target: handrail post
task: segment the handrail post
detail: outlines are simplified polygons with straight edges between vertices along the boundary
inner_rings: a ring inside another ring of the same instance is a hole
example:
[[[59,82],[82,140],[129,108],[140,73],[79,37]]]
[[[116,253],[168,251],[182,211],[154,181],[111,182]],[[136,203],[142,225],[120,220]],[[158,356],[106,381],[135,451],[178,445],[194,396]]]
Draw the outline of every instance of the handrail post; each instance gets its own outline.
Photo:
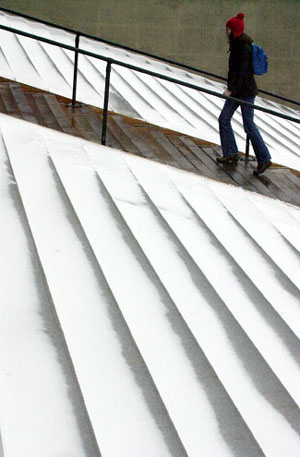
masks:
[[[245,162],[251,161],[255,161],[256,159],[255,157],[251,157],[249,156],[250,144],[250,139],[247,133],[246,138],[246,145],[245,156],[241,157],[240,158],[241,161],[247,161]]]
[[[216,74],[212,73],[181,63],[165,58],[145,52],[126,46],[122,46],[119,44],[91,35],[85,33],[81,33],[69,28],[61,26],[57,24],[11,10],[6,8],[0,7],[0,11],[4,11],[5,13],[12,14],[33,21],[63,30],[73,34],[80,33],[80,35],[109,45],[116,46],[122,49],[142,55],[148,57],[161,60],[162,61],[169,64],[174,65],[196,72],[219,79],[223,81],[228,79]],[[259,92],[287,102],[293,104],[300,106],[299,102],[280,96],[264,90],[259,90]],[[1,27],[2,29],[7,30],[6,28]]]
[[[101,144],[105,146],[106,140],[107,121],[108,111],[109,91],[110,82],[111,66],[112,65],[110,60],[107,61],[106,72],[105,86],[104,99],[103,115],[102,126],[102,135]]]
[[[78,66],[78,52],[79,44],[80,34],[81,33],[77,32],[75,42],[75,46],[76,50],[75,51],[74,68],[73,83],[72,102],[72,108],[74,108],[76,103],[77,82]]]
[[[226,99],[227,97],[218,92],[213,91],[206,88],[195,85],[182,80],[159,73],[125,62],[94,53],[87,50],[72,46],[40,36],[20,30],[0,24],[0,29],[9,32],[52,45],[74,52],[78,54],[81,54],[104,61],[110,62],[109,70],[112,64],[127,68],[131,70],[139,72],[174,83],[220,98]],[[291,117],[291,116],[256,105],[250,103],[243,100],[232,97],[230,97],[231,100],[240,104],[245,105],[269,114],[275,116],[300,124],[300,118]],[[79,35],[83,35],[79,32],[74,32]],[[109,81],[107,81],[108,90],[109,90]],[[73,73],[77,76],[77,71]],[[78,45],[79,43],[79,36],[78,38]],[[107,92],[107,98],[108,96],[108,91]],[[74,84],[75,88],[76,84]]]
[[[246,140],[246,153],[245,151],[246,158],[249,158],[250,140],[248,135],[247,133]]]

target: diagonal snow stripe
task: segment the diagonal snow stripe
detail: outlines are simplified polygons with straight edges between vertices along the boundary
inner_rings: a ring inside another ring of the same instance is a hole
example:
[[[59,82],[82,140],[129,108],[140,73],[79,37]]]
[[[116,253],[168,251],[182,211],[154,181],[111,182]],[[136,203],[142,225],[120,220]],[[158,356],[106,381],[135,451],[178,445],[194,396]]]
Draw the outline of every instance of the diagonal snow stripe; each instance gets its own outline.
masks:
[[[264,214],[268,219],[278,231],[290,244],[300,255],[300,245],[299,228],[299,224],[294,216],[292,216],[291,211],[292,207],[290,206],[284,210],[282,203],[279,201],[257,198],[253,194],[252,201],[262,214]],[[294,212],[300,216],[300,209],[293,207]],[[284,217],[282,217],[282,212],[284,212]]]
[[[182,101],[180,101],[173,95],[173,91],[176,91],[176,85],[171,83],[166,82],[168,89],[164,87],[159,79],[144,74],[142,73],[132,72],[132,82],[135,87],[139,87],[139,92],[143,94],[146,98],[151,100],[151,104],[157,112],[165,112],[165,118],[172,118],[172,121],[176,130],[180,130],[180,126],[182,127],[186,125],[187,128],[194,128],[199,126],[195,124],[195,120],[190,111],[183,106]]]
[[[36,71],[41,75],[44,86],[36,85],[36,87],[44,88],[45,84],[55,93],[71,98],[72,94],[73,75],[74,67],[74,52],[64,50],[49,44],[41,43],[31,39],[18,36],[16,37],[22,45],[24,50],[30,57],[35,65]],[[30,22],[22,18],[9,16],[9,25],[27,32],[33,32],[44,37],[62,42],[69,45],[74,46],[75,42],[75,36],[60,30],[54,30],[42,24]],[[85,98],[85,101],[92,103],[97,99],[98,93],[84,76],[78,71],[78,85],[77,90],[78,98]],[[28,65],[24,64],[23,72],[26,74]],[[4,15],[3,22],[7,19]],[[17,81],[23,81],[22,77]],[[79,96],[83,91],[84,95]]]
[[[178,455],[174,450],[176,442],[174,434],[169,433],[169,442],[167,442],[168,432],[163,432],[167,422],[165,418],[153,417],[133,373],[135,369],[133,364],[130,370],[127,359],[122,355],[122,347],[119,342],[108,310],[112,304],[106,297],[105,291],[101,289],[97,271],[95,272],[90,252],[79,222],[49,161],[46,150],[38,133],[39,129],[31,128],[24,131],[19,128],[18,137],[6,126],[5,138],[9,145],[10,153],[27,213],[57,312],[64,332],[98,443],[104,456],[112,456],[124,454],[135,456],[146,455],[151,456],[156,455],[177,456],[185,454],[180,450]],[[90,176],[88,167],[79,167],[83,174],[83,183],[87,174],[95,180],[94,172]],[[67,149],[67,140],[64,136],[63,148]],[[35,169],[34,178],[31,169]],[[154,393],[150,391],[149,396]]]
[[[40,77],[45,83],[47,90],[56,93],[58,90],[64,93],[70,93],[70,87],[71,81],[67,82],[63,77],[60,70],[49,57],[41,43],[37,41],[19,35],[18,39],[23,48],[30,57],[31,61]],[[21,18],[14,18],[14,22],[13,26],[26,32],[30,33],[31,29],[27,21]]]
[[[280,269],[265,258],[262,250],[241,227],[235,222],[233,218],[220,201],[208,187],[200,186],[201,180],[186,179],[185,175],[177,173],[174,177],[174,182],[197,213],[210,229],[215,236],[240,266],[251,280],[292,330],[300,339],[300,323],[299,292],[290,280],[286,279],[285,275],[280,275]],[[209,186],[219,187],[224,189],[221,183],[211,183]],[[236,191],[233,187],[226,186],[226,193]],[[284,210],[289,206],[281,202]],[[222,224],[218,223],[218,218],[221,218]],[[236,189],[239,192],[243,193],[244,191]],[[282,215],[284,218],[284,211]]]
[[[176,86],[177,96],[178,100],[185,100],[186,104],[191,108],[193,107],[194,115],[198,117],[203,112],[202,116],[205,121],[207,116],[207,123],[210,123],[212,128],[218,131],[218,118],[224,103],[223,100],[185,87]],[[281,128],[280,123],[277,119],[272,116],[257,111],[255,116],[256,122],[264,138],[267,137],[267,142],[271,148],[280,149],[288,148],[291,152],[297,156],[298,145],[299,139],[296,135]],[[242,116],[240,110],[237,110],[231,122],[235,132],[237,144],[239,151],[244,151],[246,136],[243,126]],[[258,104],[263,105],[261,98],[258,98]],[[265,116],[268,116],[268,123],[265,122]],[[160,83],[166,85],[165,80]],[[176,93],[174,89],[173,93]]]
[[[160,209],[159,211],[201,270],[245,331],[281,381],[298,404],[300,404],[300,390],[299,386],[300,368],[298,355],[300,347],[298,339],[290,329],[282,320],[253,284],[249,280],[227,252],[221,248],[221,244],[217,247],[216,240],[203,221],[199,220],[192,210],[185,206],[177,190],[163,172],[159,174],[159,167],[154,166],[155,172],[161,177],[155,184],[155,190],[149,178],[153,179],[154,171],[150,176],[149,172],[143,174],[144,166],[137,167],[138,161],[132,161],[131,167],[133,171],[137,170],[137,179],[141,178],[140,186],[146,185],[147,192],[154,198],[154,204],[159,208],[163,208],[162,194],[165,200],[174,202],[177,208],[182,208],[182,215],[178,218],[178,211],[174,215],[166,209]],[[242,308],[239,304],[244,303]],[[219,281],[220,276],[223,280]]]
[[[228,192],[224,193],[222,188],[218,186],[214,186],[213,191],[228,211],[241,225],[252,238],[282,271],[291,282],[293,282],[297,289],[300,289],[300,261],[299,257],[290,252],[280,236],[267,219],[252,203],[252,194],[236,192]],[[299,305],[300,303],[300,291],[299,293]],[[239,210],[242,206],[243,211]]]
[[[180,283],[180,275],[175,275],[176,258],[164,249],[160,256],[168,259],[164,273],[161,269],[163,262],[156,259],[159,276],[168,284],[167,288],[180,310],[219,377],[264,451],[268,450],[267,455],[277,455],[279,443],[275,443],[271,425],[282,430],[281,437],[286,433],[293,440],[296,447],[299,436],[289,429],[290,425],[297,431],[296,423],[292,418],[298,409],[290,397],[260,357],[251,347],[232,319],[226,320],[224,310],[219,314],[232,345],[231,351],[226,339],[222,338],[222,330],[215,316],[209,313],[207,309],[200,310],[200,300],[193,305],[191,295],[186,295],[189,289],[185,280],[184,295]],[[270,323],[261,317],[239,284],[242,278],[233,278],[231,271],[233,266],[224,257],[224,253],[215,252],[213,241],[203,234],[193,222],[194,216],[183,203],[176,190],[163,172],[159,172],[160,166],[147,164],[147,169],[142,162],[128,157],[128,162],[142,185],[146,188],[156,207],[182,241],[205,274],[202,278],[199,273],[198,283],[203,284],[206,276],[222,298],[228,307],[273,368],[280,379],[284,381],[288,390],[299,400],[299,367],[297,357],[298,340],[286,329],[284,337],[290,339],[293,346],[285,348],[279,335],[269,328]],[[265,387],[254,381],[256,375],[258,379],[265,379],[267,383]],[[256,369],[247,367],[248,360],[255,360]],[[209,180],[198,180],[203,182],[202,189],[198,185],[198,191],[205,193],[205,184]],[[217,296],[208,304],[216,311]],[[155,245],[149,249],[149,256],[154,257]],[[234,358],[232,348],[241,359],[240,362]],[[290,368],[297,378],[290,380]],[[286,415],[285,408],[288,403],[290,410]],[[294,357],[288,352],[293,347]],[[240,348],[235,346],[240,339]],[[239,391],[242,382],[244,391]],[[172,177],[178,174],[172,170]],[[172,295],[172,289],[178,298]],[[249,372],[243,374],[244,369]],[[211,212],[211,207],[206,203]]]
[[[59,75],[54,87],[52,88],[56,94],[71,98],[72,94],[72,88],[74,65],[73,67],[74,53],[70,51],[72,57],[69,59],[66,53],[61,48],[45,43],[40,43],[39,46],[49,60],[49,65],[54,66],[56,71]],[[23,62],[23,75],[17,75],[17,79],[19,82],[26,83],[35,87],[44,88],[41,84],[36,84],[32,81],[28,82],[30,76],[28,64]],[[46,38],[55,39],[49,28],[41,24],[35,23],[33,32]],[[56,37],[57,41],[61,40],[67,44],[74,45],[72,38],[67,36],[67,39],[63,39],[59,34]],[[30,22],[30,28],[33,26]],[[6,45],[5,41],[2,45]]]
[[[83,60],[83,66],[86,61],[86,56],[79,55],[78,58],[79,63],[77,73],[77,89],[76,96],[77,100],[83,102],[88,103],[95,106],[101,106],[101,101],[103,100],[104,88],[104,84],[96,89],[89,79],[89,75],[84,73],[80,70],[81,66],[80,61]],[[69,61],[69,65],[74,69],[74,64],[75,54],[74,52],[63,49],[63,53]],[[69,80],[71,85],[73,88],[73,77]]]
[[[29,57],[23,47],[17,36],[11,33],[0,30],[0,40],[2,51],[10,67],[13,74],[15,75],[14,80],[21,81],[26,84],[44,89],[48,89],[47,88],[44,82],[40,77],[37,69],[33,65]],[[4,25],[10,25],[4,15],[1,15],[1,23]]]
[[[294,218],[298,221],[300,222],[300,212],[299,208],[289,205],[287,208],[290,214],[291,213],[293,217]]]
[[[218,452],[225,456],[232,455],[225,443],[216,434],[214,441],[208,435],[208,430],[217,430],[214,417],[205,394],[201,391],[195,370],[186,356],[184,348],[180,340],[184,338],[185,344],[189,344],[190,336],[189,331],[181,323],[181,319],[148,263],[113,204],[109,202],[109,195],[99,180],[101,193],[99,191],[97,198],[83,200],[81,187],[76,186],[76,180],[68,179],[66,174],[64,181],[81,221],[100,264],[147,365],[185,447],[190,455],[199,455],[199,443],[204,442],[207,450]],[[195,434],[191,423],[204,425]],[[87,188],[91,191],[91,185],[95,186],[95,183],[86,181]],[[176,379],[176,385],[170,385],[170,379]],[[101,216],[100,218],[95,217],[95,207]],[[189,357],[199,358],[190,351]],[[160,344],[152,343],[160,340]],[[124,237],[128,242],[124,244]],[[118,262],[114,262],[117,255]]]
[[[71,99],[74,66],[69,64],[69,60],[65,58],[63,51],[59,48],[52,45],[41,42],[39,44],[46,57],[49,59],[49,63],[54,69],[58,76],[57,80],[53,81],[55,89],[53,92]],[[29,30],[33,28],[34,33],[43,37],[56,40],[69,45],[74,45],[74,37],[60,32],[56,37],[52,34],[50,29],[42,24],[36,23],[34,25],[30,24]]]
[[[104,92],[106,71],[106,62],[85,56],[80,56],[78,66],[80,71],[79,75],[82,74],[89,82],[97,93],[97,95],[90,99],[90,104],[96,106],[103,107]],[[109,92],[109,110],[110,110],[116,113],[120,113],[124,112],[128,116],[136,118],[140,118],[138,114],[131,105],[130,96],[128,100],[121,95],[118,90],[117,91],[111,81]],[[84,92],[84,88],[79,85],[78,98],[84,100],[86,103],[86,96]]]
[[[100,100],[103,99],[104,93],[103,89],[105,82],[106,62],[85,56],[84,63],[83,65],[83,59],[80,58],[79,63],[79,67],[82,73],[87,75],[89,80],[93,85],[96,90],[100,91],[99,96],[100,98],[96,103],[94,99],[94,105],[97,104],[97,106],[103,106],[103,102]],[[137,111],[135,111],[131,103],[131,96],[124,98],[119,91],[119,87],[117,90],[111,80],[109,94],[109,109],[117,113],[126,113],[126,115],[135,118],[139,118]]]
[[[11,457],[25,455],[33,457],[53,457],[53,455],[75,455],[79,457],[90,457],[94,455],[85,451],[79,426],[74,395],[69,391],[73,383],[69,376],[69,369],[66,362],[59,329],[51,310],[52,304],[43,275],[13,176],[9,164],[1,136],[0,153],[0,201],[2,222],[0,226],[0,270],[1,274],[0,301],[0,362],[1,366],[0,383],[0,409],[2,442],[6,457]],[[0,456],[2,454],[0,436]]]
[[[158,112],[153,108],[152,103],[152,99],[151,101],[144,98],[144,94],[139,92],[139,88],[136,84],[135,78],[133,73],[131,70],[123,69],[127,71],[120,71],[116,68],[113,67],[111,74],[111,83],[118,91],[124,99],[129,102],[133,110],[138,113],[140,118],[145,119],[147,118],[150,123],[162,125],[169,125],[169,124],[165,117],[163,111],[162,113]]]
[[[6,78],[11,80],[15,80],[15,76],[11,68],[10,67],[9,63],[6,58],[5,54],[4,54],[2,49],[0,45],[0,60],[1,76],[2,78]]]
[[[32,65],[28,60],[25,54],[16,37],[8,32],[4,32],[3,30],[0,30],[0,36],[1,48],[7,62],[14,76],[14,80],[36,87],[43,89],[47,89],[44,82],[40,78],[35,69]],[[14,49],[13,53],[10,51]],[[26,68],[26,71],[23,69]]]
[[[97,415],[97,405],[93,406],[96,391],[101,385],[103,398],[107,404],[107,415],[112,416],[109,420],[109,428],[113,423],[118,438],[114,451],[108,432],[105,428],[108,420],[105,416],[99,424],[102,431],[101,448],[113,456],[122,453],[126,455],[147,455],[151,456],[163,452],[167,455],[186,455],[177,435],[168,419],[168,413],[159,403],[160,401],[151,382],[146,380],[149,374],[143,364],[139,354],[132,355],[139,350],[134,348],[134,344],[130,342],[132,348],[128,347],[129,336],[123,344],[122,354],[131,353],[130,359],[135,376],[140,370],[139,378],[143,385],[143,396],[147,399],[148,407],[152,413],[157,424],[164,432],[166,443],[170,450],[164,449],[165,446],[156,435],[157,431],[152,430],[151,423],[147,424],[147,411],[138,411],[137,399],[130,395],[130,374],[123,368],[117,376],[117,354],[112,354],[110,364],[107,360],[107,354],[103,354],[102,365],[106,365],[107,376],[106,383],[103,382],[103,375],[93,376],[95,385],[93,394],[90,399],[90,410],[94,410],[92,415]],[[85,230],[90,223],[95,224],[95,210],[101,210],[98,206],[98,199],[93,196],[99,194],[99,184],[93,169],[87,164],[87,156],[80,148],[76,149],[73,144],[71,151],[66,150],[65,144],[56,144],[54,148],[51,142],[49,149],[53,160],[68,194],[78,214],[82,216],[82,203],[85,207],[90,205],[93,209],[93,216],[88,223],[82,217],[81,222]],[[96,346],[102,346],[108,340],[112,346],[113,335],[106,331]],[[116,330],[122,334],[122,325],[126,328],[126,332],[130,335],[131,330],[126,325],[125,323],[115,323]],[[141,429],[136,429],[135,440],[132,435],[134,426],[134,417],[139,418]],[[119,305],[111,298],[111,302],[106,305],[108,310]],[[88,194],[88,202],[82,195],[82,187]],[[103,225],[102,215],[99,211],[100,224]],[[116,385],[111,385],[111,379],[116,379]],[[109,255],[115,262],[115,258],[110,250]],[[95,319],[89,312],[90,319]],[[118,310],[114,312],[122,316]],[[97,333],[99,332],[100,324],[97,328]],[[109,282],[107,288],[112,287]],[[124,319],[119,317],[120,322]],[[99,231],[98,236],[102,237]],[[122,400],[122,407],[119,406]],[[86,306],[84,312],[87,313]],[[126,341],[126,350],[124,346]]]
[[[72,86],[73,78],[74,66],[71,60],[67,56],[61,48],[54,49],[54,46],[45,43],[41,43],[41,46],[48,57],[54,65],[56,69],[61,75],[65,81],[64,88],[66,84],[70,87],[63,90],[63,87],[60,86],[59,81],[57,83],[57,87],[59,90],[59,92],[55,91],[55,92],[66,97],[71,98],[72,94]]]
[[[100,176],[122,215],[147,256],[152,266],[192,330],[196,330],[191,323],[193,319],[200,320],[205,317],[199,308],[207,306],[207,294],[203,293],[194,283],[183,259],[184,255],[174,240],[174,236],[166,228],[145,196],[122,158],[111,154],[107,155],[106,150],[95,149],[94,155],[89,146],[89,153],[93,160]],[[261,455],[252,435],[238,413],[206,358],[194,340],[195,349],[198,353],[203,368],[206,364],[207,377],[210,372],[209,381],[210,387],[214,389],[218,402],[213,401],[204,386],[205,392],[210,402],[210,406],[216,417],[220,430],[224,429],[225,423],[231,437],[222,435],[230,448],[236,448],[234,443],[239,442],[240,448],[246,455]],[[174,421],[180,431],[183,427],[175,413],[173,413]],[[214,333],[215,345],[220,351],[218,343],[220,330]],[[187,303],[193,315],[191,320],[185,309]],[[189,415],[197,418],[197,413],[190,407]],[[209,431],[208,436],[214,441],[216,432]],[[199,441],[198,446],[207,448],[208,444]],[[170,412],[173,406],[167,402]],[[230,423],[226,423],[228,417],[232,417]],[[181,378],[177,374],[176,378],[179,383]],[[155,174],[151,173],[151,180],[155,178]],[[170,401],[165,393],[166,402]],[[159,190],[164,193],[165,187]],[[209,322],[214,318],[210,315]],[[210,427],[208,422],[205,427]],[[214,296],[214,300],[218,299]]]
[[[184,119],[188,119],[190,124],[194,127],[199,129],[200,127],[199,122],[201,117],[207,121],[207,128],[212,129],[215,133],[218,128],[217,119],[221,110],[215,108],[213,104],[212,105],[214,109],[209,109],[206,107],[204,101],[207,104],[208,97],[204,94],[195,90],[180,86],[180,85],[170,83],[168,81],[151,78],[153,82],[151,85],[161,97],[165,103],[170,104]]]
[[[81,217],[81,219],[84,223],[87,233],[91,234],[91,222],[95,223],[95,217],[87,217],[89,210],[88,206],[91,206],[91,212],[90,216],[95,213],[95,207],[99,208],[99,203],[92,199],[85,201],[83,207],[79,200],[83,200],[81,194],[82,194],[81,187],[76,188],[76,183],[78,180],[74,179],[74,176],[70,175],[70,162],[69,165],[66,169],[67,173],[65,172],[64,180],[65,184],[69,190],[70,194],[74,203],[76,202],[76,208],[79,213],[83,214],[83,211],[85,211],[85,217]],[[104,229],[105,231],[106,222],[106,218],[103,219],[103,215],[104,207],[101,212],[102,217],[99,221],[101,227],[96,227],[96,238],[99,245],[99,238]],[[112,260],[113,262],[112,266],[115,270],[116,266],[114,261],[114,257],[112,254],[112,249],[108,253],[108,260],[111,264]],[[107,232],[109,235],[109,240],[112,236],[112,233],[115,227],[112,225]],[[91,183],[89,185],[88,181],[85,181],[86,188],[90,189]],[[101,258],[101,265],[106,263],[103,258],[103,252]],[[133,276],[132,278],[136,286],[136,278]],[[149,342],[151,348],[153,341],[152,343],[152,337]],[[147,285],[148,280],[146,280],[146,284],[146,288],[149,289],[149,285]],[[168,389],[169,391],[170,389],[169,381],[167,381]],[[108,241],[104,235],[105,240],[105,244],[108,244]],[[149,321],[147,321],[144,325],[146,324],[148,329]],[[118,256],[120,262],[120,252],[119,251]],[[118,245],[113,247],[116,249],[119,247]],[[142,330],[137,329],[136,331],[142,332]],[[183,414],[182,410],[177,413]],[[124,268],[122,271],[122,275],[124,275]],[[143,315],[145,310],[141,309]],[[107,271],[104,269],[105,274],[107,275]],[[57,164],[57,154],[55,160]],[[145,297],[143,294],[143,298],[145,302]],[[125,297],[125,300],[128,301],[128,298]],[[130,272],[130,276],[134,275]],[[145,290],[141,292],[145,294]],[[98,183],[96,189],[98,190]],[[133,294],[133,290],[131,293],[131,296]],[[145,282],[144,278],[143,283]],[[144,456],[145,450],[143,454]],[[110,285],[111,287],[111,280]],[[61,166],[60,169],[61,172]]]
[[[287,394],[282,388],[276,379],[274,378],[275,379],[269,383],[271,384],[273,383],[271,390],[273,389],[273,393],[272,393],[271,397],[273,396],[272,402],[274,399],[276,403],[280,395],[278,394],[274,395],[274,392],[281,391],[281,401],[283,402],[287,401],[292,407],[293,403]],[[122,190],[121,192],[121,196],[119,196],[120,201],[124,202],[129,200],[131,204],[130,208],[135,203],[136,205],[139,201],[140,206],[142,204],[136,197],[134,200],[130,199],[128,195],[126,193],[124,188],[123,190],[124,194],[122,197]],[[281,422],[280,413],[278,414],[276,412],[276,410],[278,406],[278,403],[273,413],[276,417],[276,414],[277,414],[277,425]],[[105,167],[102,162],[101,166],[99,163],[99,172],[103,177],[103,169],[105,169]],[[295,428],[295,424],[292,419],[290,414],[287,414],[287,422],[291,420]],[[115,173],[115,166],[110,166],[110,173],[112,176],[114,171]],[[231,369],[228,374],[228,379],[232,379],[232,374]],[[269,443],[265,443],[266,447],[272,440],[272,438],[269,432]],[[207,328],[210,329],[209,331],[211,332],[210,323],[210,319],[208,319],[208,323]],[[190,303],[191,299],[191,297],[189,294],[188,299],[186,296],[187,303]],[[253,415],[252,420],[256,415],[258,413],[254,410],[252,410]],[[162,251],[160,254],[163,258],[165,258],[169,259],[168,255],[162,255]],[[269,370],[265,370],[264,377],[268,376],[267,375],[267,371]],[[155,179],[154,178],[152,172],[151,174],[151,180]],[[128,186],[128,180],[126,180],[126,190]],[[281,406],[281,408],[279,408],[281,413],[284,411]],[[173,267],[173,257],[170,263]],[[123,175],[123,179],[121,179],[121,182],[124,182],[125,179]],[[268,397],[267,391],[263,393]],[[160,194],[164,194],[164,192],[160,190]],[[213,336],[217,334],[216,330],[213,334]],[[176,282],[176,278],[173,278],[173,281]],[[288,429],[288,424],[286,424],[286,428]],[[190,323],[191,327],[194,323]],[[218,345],[218,347],[223,347],[220,345]],[[97,156],[97,158],[99,154],[99,150]],[[150,231],[152,232],[152,226]],[[271,374],[271,377],[272,375],[269,371],[269,375]],[[277,396],[277,400],[275,400],[275,396],[276,398]],[[108,172],[108,177],[109,175],[109,170]],[[186,283],[184,282],[184,283],[186,287]],[[131,193],[130,191],[129,196]],[[170,200],[170,198],[167,199]],[[183,312],[182,309],[181,312]],[[204,329],[201,330],[204,331]],[[241,381],[241,379],[238,380]],[[253,422],[255,422],[254,419]],[[95,156],[96,158],[96,153]],[[256,405],[257,407],[257,402]],[[287,432],[289,435],[288,431]],[[297,438],[296,441],[297,443]]]
[[[49,45],[45,43],[40,43],[41,46],[46,54],[55,66],[58,72],[62,74],[67,84],[72,88],[73,82],[73,77],[75,53],[67,50],[58,48],[52,45]],[[100,106],[102,94],[99,100],[99,91],[104,92],[104,85],[97,88],[92,85],[89,79],[89,75],[81,72],[82,67],[86,61],[85,56],[79,55],[78,60],[77,87],[77,100],[99,106]],[[56,39],[61,42],[75,47],[75,35],[59,30],[56,31],[42,24],[34,23],[35,32],[47,38],[54,40]],[[55,92],[59,90],[59,94],[63,92],[62,86],[57,84]],[[66,92],[68,97],[71,98],[71,90]],[[68,72],[64,71],[68,67]]]
[[[119,68],[115,65],[112,72],[112,84],[119,90],[123,88],[123,96],[129,101],[131,105],[140,115],[143,119],[147,119],[154,124],[180,131],[193,136],[197,136],[199,132],[205,130],[207,136],[206,141],[213,141],[214,137],[212,134],[213,129],[201,119],[201,117],[197,116],[197,121],[192,119],[190,115],[181,110],[180,112],[175,110],[170,101],[171,97],[169,92],[173,93],[175,90],[175,85],[169,82],[169,90],[165,89],[155,78],[132,71],[125,68]],[[156,113],[154,117],[152,113]],[[151,120],[148,116],[152,116]]]
[[[94,62],[96,60],[83,55],[80,55],[78,59],[78,67],[80,71],[77,76],[83,75],[89,82],[95,91],[96,97],[97,95],[97,100],[94,99],[93,105],[103,106],[104,94],[105,80],[106,66],[106,62],[99,61],[99,67],[97,68],[95,67]],[[111,96],[112,92],[112,88],[110,87],[109,95]]]

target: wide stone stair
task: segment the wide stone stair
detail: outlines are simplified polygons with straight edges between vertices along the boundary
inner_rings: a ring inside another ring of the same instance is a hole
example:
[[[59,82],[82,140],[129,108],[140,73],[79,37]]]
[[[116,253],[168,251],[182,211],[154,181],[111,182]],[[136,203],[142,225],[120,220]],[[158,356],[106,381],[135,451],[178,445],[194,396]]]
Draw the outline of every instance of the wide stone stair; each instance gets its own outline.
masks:
[[[6,376],[17,375],[16,380],[7,384],[9,402],[3,401],[1,431],[4,457],[26,455],[47,457],[61,454],[64,446],[68,455],[79,457],[156,456],[199,457],[199,453],[222,457],[297,457],[300,443],[299,338],[299,310],[297,265],[299,260],[299,235],[293,232],[299,210],[286,204],[282,210],[285,223],[281,224],[273,210],[262,198],[254,202],[244,197],[238,210],[236,203],[239,193],[227,194],[220,183],[197,180],[195,193],[190,182],[178,169],[183,162],[192,171],[191,152],[196,167],[207,161],[207,170],[222,172],[212,161],[218,150],[214,145],[202,147],[194,140],[117,116],[110,115],[110,140],[132,149],[128,156],[73,137],[57,136],[50,130],[45,137],[34,124],[3,122],[1,126],[1,206],[6,224],[1,224],[5,262],[5,281],[18,287],[7,287],[7,307],[0,334],[7,345],[1,345],[3,356],[12,365]],[[80,137],[79,127],[94,140],[100,133],[96,121],[101,115],[84,105],[73,113],[62,100],[48,94],[20,92],[18,85],[9,84],[9,90],[1,88],[2,102],[13,115],[38,123],[47,122],[49,127]],[[22,428],[15,433],[19,439],[10,439],[10,413]],[[164,161],[177,167],[164,168],[157,161]],[[147,163],[134,155],[152,158]],[[208,150],[203,159],[197,151]],[[43,450],[36,448],[41,441]]]

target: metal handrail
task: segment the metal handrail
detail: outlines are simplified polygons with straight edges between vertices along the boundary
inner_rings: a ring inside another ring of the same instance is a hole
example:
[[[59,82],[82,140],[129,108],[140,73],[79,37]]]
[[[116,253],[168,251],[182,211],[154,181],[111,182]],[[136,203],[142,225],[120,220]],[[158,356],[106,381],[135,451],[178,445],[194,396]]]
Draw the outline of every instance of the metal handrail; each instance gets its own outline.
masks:
[[[6,8],[0,7],[0,11],[3,11],[9,14],[16,15],[35,22],[41,23],[45,25],[65,31],[69,33],[74,34],[78,37],[80,36],[104,43],[128,51],[151,58],[155,59],[168,64],[180,67],[180,68],[198,73],[221,80],[222,81],[226,82],[227,78],[221,76],[214,73],[199,69],[195,67],[185,64],[177,62],[167,58],[158,56],[144,51],[138,50],[128,46],[118,44],[114,42],[85,33],[44,20],[22,13],[16,12],[12,10]],[[300,106],[300,102],[263,90],[259,89],[257,90],[261,93],[283,101]]]
[[[300,124],[300,119],[271,110],[233,97],[229,97],[214,91],[174,78],[134,65],[104,56],[82,49],[43,37],[3,25],[0,25],[0,29],[52,45],[71,51],[75,52],[74,79],[73,86],[75,86],[77,78],[77,74],[78,54],[80,54],[98,59],[107,62],[106,81],[105,85],[104,106],[102,133],[102,144],[105,144],[106,138],[107,115],[108,109],[109,87],[109,77],[112,65],[117,65],[123,67],[161,79],[186,87],[211,95],[224,99],[228,99],[264,112],[293,122]],[[78,36],[76,38],[76,44],[80,42]],[[73,87],[73,96],[77,89]],[[74,105],[74,100],[72,100],[72,104]]]

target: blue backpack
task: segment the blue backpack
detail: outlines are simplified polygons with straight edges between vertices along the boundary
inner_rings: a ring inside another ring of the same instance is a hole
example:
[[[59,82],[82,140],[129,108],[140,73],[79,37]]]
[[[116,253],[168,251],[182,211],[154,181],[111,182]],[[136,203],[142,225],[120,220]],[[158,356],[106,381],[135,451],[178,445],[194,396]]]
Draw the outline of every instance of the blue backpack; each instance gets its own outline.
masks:
[[[267,55],[261,46],[253,43],[252,46],[253,62],[253,66],[254,74],[257,75],[262,75],[268,72],[268,57]]]

